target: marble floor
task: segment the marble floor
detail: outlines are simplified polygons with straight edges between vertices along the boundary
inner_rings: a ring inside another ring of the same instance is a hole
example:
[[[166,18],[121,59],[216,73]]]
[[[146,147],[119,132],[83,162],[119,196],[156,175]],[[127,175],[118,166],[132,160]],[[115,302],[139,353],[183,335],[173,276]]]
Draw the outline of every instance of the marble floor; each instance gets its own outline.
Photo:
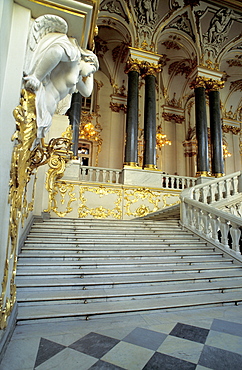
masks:
[[[0,365],[0,370],[58,370],[95,369],[116,370],[120,369],[135,370],[143,369],[148,370],[163,369],[188,370],[193,369],[242,370],[242,305],[236,306],[229,306],[163,312],[94,318],[88,321],[76,320],[51,322],[17,326]]]

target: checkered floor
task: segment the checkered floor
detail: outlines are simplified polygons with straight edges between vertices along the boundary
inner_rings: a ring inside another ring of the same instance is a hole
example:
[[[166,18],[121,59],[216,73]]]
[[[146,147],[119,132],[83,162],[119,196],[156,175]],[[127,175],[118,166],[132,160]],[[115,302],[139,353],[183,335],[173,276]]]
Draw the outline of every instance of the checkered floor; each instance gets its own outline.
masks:
[[[227,321],[214,319],[210,330],[199,327],[181,323],[177,323],[168,335],[160,332],[144,328],[138,327],[133,330],[121,340],[116,339],[111,337],[92,332],[82,337],[73,343],[67,346],[41,338],[35,364],[35,369],[48,369],[55,368],[55,363],[60,363],[59,356],[64,360],[65,356],[75,358],[76,364],[90,361],[90,365],[89,369],[108,369],[112,370],[137,368],[138,369],[152,370],[157,369],[178,369],[191,370],[196,369],[197,364],[212,369],[242,369],[242,324],[237,324]],[[220,343],[223,342],[222,349]]]
[[[199,310],[191,313],[194,317],[197,311],[197,325],[189,325],[189,309],[186,315],[175,314],[181,320],[177,322],[169,320],[169,315],[162,314],[159,321],[154,325],[155,319],[150,326],[145,324],[147,320],[158,318],[158,314],[140,319],[137,326],[132,325],[138,320],[129,319],[129,324],[125,315],[123,319],[123,326],[120,322],[115,331],[115,322],[111,322],[109,327],[107,320],[105,327],[95,329],[94,321],[90,326],[85,322],[85,330],[81,333],[75,329],[74,323],[69,323],[69,333],[50,334],[51,328],[45,330],[42,328],[38,337],[34,333],[31,344],[31,334],[25,345],[29,345],[29,352],[24,346],[25,336],[20,337],[23,342],[19,342],[19,347],[12,348],[12,354],[18,355],[18,351],[26,351],[25,359],[21,362],[21,354],[18,363],[11,355],[11,344],[9,352],[7,351],[0,368],[2,370],[49,370],[102,369],[113,370],[117,369],[137,370],[141,369],[150,370],[161,369],[190,370],[195,369],[242,370],[242,307],[237,321],[220,318],[214,318],[210,320],[210,324],[204,324],[204,311]],[[17,331],[21,336],[21,327],[17,327]],[[22,327],[23,335],[27,327]],[[31,353],[30,349],[33,343],[33,349]],[[32,362],[26,361],[31,357]],[[79,322],[80,328],[83,324]]]

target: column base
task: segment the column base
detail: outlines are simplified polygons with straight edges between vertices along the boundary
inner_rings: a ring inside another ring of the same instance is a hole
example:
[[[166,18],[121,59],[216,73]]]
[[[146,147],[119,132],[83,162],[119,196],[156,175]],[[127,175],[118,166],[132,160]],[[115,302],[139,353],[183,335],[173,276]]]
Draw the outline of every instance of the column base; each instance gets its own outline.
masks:
[[[140,168],[136,162],[126,162],[123,164],[123,168],[136,168],[141,169],[141,166]]]
[[[211,174],[207,171],[199,171],[196,173],[196,177],[209,177],[210,175]]]
[[[157,165],[151,164],[147,164],[149,165],[145,165],[143,169],[146,170],[156,170],[154,171],[158,170],[156,166]]]
[[[224,173],[216,173],[212,175],[216,178],[219,178],[224,176]]]

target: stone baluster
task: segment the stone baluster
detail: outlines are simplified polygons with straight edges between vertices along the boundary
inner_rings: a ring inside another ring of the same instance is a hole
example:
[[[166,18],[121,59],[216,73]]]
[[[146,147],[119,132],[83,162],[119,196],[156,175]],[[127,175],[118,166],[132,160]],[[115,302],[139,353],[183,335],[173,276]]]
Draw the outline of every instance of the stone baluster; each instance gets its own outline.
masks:
[[[211,215],[211,226],[212,238],[216,241],[218,241],[218,217],[216,215],[212,214]]]
[[[229,248],[228,241],[229,226],[227,220],[221,217],[220,218],[220,224],[221,238],[221,242],[225,248]]]
[[[92,181],[93,174],[93,170],[94,169],[90,168],[88,170],[88,181]]]
[[[240,255],[241,254],[240,249],[240,244],[241,230],[238,224],[231,222],[230,235],[231,233],[232,243],[232,248],[235,252],[235,253]]]

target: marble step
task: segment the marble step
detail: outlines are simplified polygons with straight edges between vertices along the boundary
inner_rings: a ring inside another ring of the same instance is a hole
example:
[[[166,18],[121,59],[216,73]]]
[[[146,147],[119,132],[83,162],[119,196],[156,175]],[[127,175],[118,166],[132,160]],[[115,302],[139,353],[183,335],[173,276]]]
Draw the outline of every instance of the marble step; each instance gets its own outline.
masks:
[[[96,277],[90,276],[81,278],[66,277],[62,278],[58,277],[40,277],[28,279],[23,275],[19,277],[17,273],[16,282],[17,288],[27,291],[40,290],[46,290],[53,289],[60,290],[68,288],[73,289],[94,289],[102,287],[102,288],[125,287],[147,286],[163,284],[177,284],[183,282],[190,283],[203,282],[210,283],[214,281],[218,281],[223,282],[228,280],[241,279],[242,277],[242,269],[238,269],[234,270],[227,270],[225,275],[223,270],[212,271],[208,270],[202,273],[192,272],[186,273],[182,272],[161,274],[143,275],[141,280],[140,275],[136,275],[134,274],[130,276],[123,275],[119,276],[114,276]]]
[[[43,247],[51,246],[51,248],[62,247],[67,248],[75,245],[76,250],[78,246],[82,250],[86,248],[94,250],[94,248],[99,249],[100,251],[104,249],[109,250],[119,250],[123,249],[128,250],[142,250],[140,249],[149,250],[161,250],[168,247],[172,250],[172,248],[180,249],[184,249],[184,250],[192,248],[192,249],[199,250],[200,248],[208,250],[215,249],[210,246],[206,246],[205,242],[199,242],[187,241],[183,242],[177,241],[165,241],[167,242],[159,241],[152,241],[152,243],[139,241],[127,242],[123,242],[109,243],[106,241],[89,241],[85,240],[80,242],[81,241],[59,241],[51,240],[47,242],[39,240],[36,241],[26,241],[23,250],[26,250],[26,248],[30,248]]]
[[[52,319],[56,318],[60,319],[74,317],[83,318],[85,319],[90,316],[120,313],[121,314],[135,312],[147,312],[172,309],[183,308],[228,304],[240,304],[242,301],[242,294],[240,295],[236,292],[221,293],[197,294],[193,296],[189,296],[185,295],[180,297],[171,297],[136,300],[109,302],[109,305],[105,302],[101,303],[79,304],[61,304],[47,305],[19,307],[18,312],[18,324],[20,324],[22,320],[25,320],[25,324],[29,323],[33,320],[46,319]]]
[[[118,232],[112,233],[105,232],[101,233],[93,232],[87,232],[79,233],[81,232],[59,233],[60,232],[53,233],[49,232],[49,233],[45,232],[41,233],[30,233],[27,238],[27,240],[39,238],[43,238],[64,239],[90,239],[99,238],[111,240],[122,239],[133,240],[137,240],[149,239],[147,240],[156,239],[178,239],[183,238],[187,240],[199,240],[199,238],[192,235],[188,235],[187,233],[176,233],[174,238],[174,232],[169,234],[169,233],[145,233],[141,231],[139,232],[130,233],[126,231],[122,233]]]
[[[38,260],[34,259],[28,260],[20,258],[18,262],[18,268],[32,268],[36,269],[36,267],[55,268],[73,267],[74,268],[80,267],[81,268],[90,267],[94,267],[98,268],[115,266],[124,267],[128,265],[136,266],[143,265],[156,266],[160,265],[164,266],[173,264],[178,265],[192,265],[204,263],[209,264],[216,264],[233,263],[233,259],[225,258],[209,258],[211,257],[203,258],[193,258],[191,257],[187,259],[181,258],[174,258],[168,257],[161,260],[156,258],[147,260],[145,259],[138,260],[132,259],[127,260],[121,259],[106,260],[97,262],[95,259],[91,260],[84,259],[79,261],[44,261],[40,259]]]
[[[117,264],[121,262],[130,263],[138,262],[136,264],[145,263],[166,263],[166,262],[170,263],[178,261],[186,263],[199,262],[203,261],[206,262],[218,262],[222,261],[233,262],[233,259],[229,259],[223,258],[221,254],[209,254],[207,253],[194,255],[186,254],[188,255],[180,254],[180,255],[176,253],[175,258],[169,254],[164,253],[161,255],[154,256],[154,254],[138,255],[130,254],[125,256],[121,254],[119,255],[115,255],[101,256],[98,254],[80,256],[80,254],[73,256],[75,257],[64,256],[64,258],[62,254],[53,257],[51,254],[47,257],[41,255],[32,257],[27,255],[21,255],[18,260],[18,266],[36,265],[43,264],[51,266],[58,263],[62,265],[66,265],[71,264],[71,265],[80,264],[93,264],[93,263],[101,265],[104,264]]]
[[[125,288],[98,289],[80,290],[62,290],[40,291],[35,291],[27,292],[18,290],[17,295],[18,306],[25,306],[30,304],[35,305],[40,303],[45,304],[49,304],[53,302],[60,304],[67,303],[87,303],[104,301],[108,301],[128,299],[132,298],[137,299],[159,297],[179,296],[182,294],[192,295],[190,294],[199,294],[202,292],[210,292],[214,293],[219,292],[224,293],[230,291],[237,291],[241,296],[242,288],[242,278],[232,281],[228,280],[222,283],[215,281],[208,284],[204,282],[202,283],[190,283],[185,284],[183,283],[171,285],[161,284],[158,286],[139,286],[127,289]]]
[[[236,269],[241,270],[240,266],[229,264],[225,264],[211,265],[202,264],[200,265],[179,265],[175,264],[171,266],[166,266],[162,265],[158,267],[156,266],[145,266],[115,267],[115,269],[111,269],[109,266],[100,268],[84,268],[86,269],[78,268],[67,268],[51,269],[40,267],[37,269],[31,269],[27,268],[18,270],[17,273],[19,277],[24,276],[29,276],[32,278],[40,276],[49,277],[66,277],[71,276],[79,278],[86,276],[108,276],[127,275],[140,274],[141,277],[144,274],[149,274],[147,275],[158,273],[162,274],[167,273],[173,273],[175,274],[179,272],[193,272],[202,273],[205,271],[214,271],[218,270],[226,272],[226,270],[231,269]]]
[[[94,261],[97,263],[101,263],[106,260],[111,261],[118,259],[132,260],[135,261],[152,260],[154,257],[156,261],[162,260],[166,261],[168,258],[172,260],[174,258],[171,253],[167,253],[163,252],[161,253],[157,252],[156,254],[152,253],[141,254],[137,252],[136,254],[132,253],[128,253],[122,254],[118,253],[112,254],[106,255],[108,254],[103,255],[95,253],[83,254],[78,253],[68,254],[59,252],[59,254],[55,253],[53,257],[53,253],[45,254],[32,254],[25,252],[27,253],[22,253],[18,260],[18,265],[32,263],[38,263],[38,261],[46,262],[48,260],[51,264],[54,261],[64,262],[79,261],[90,261],[90,262]],[[192,259],[197,260],[202,257],[202,259],[216,260],[218,258],[224,255],[221,253],[212,253],[206,252],[196,252],[192,254]],[[175,253],[175,258],[179,258],[185,261],[190,261],[191,254],[187,252],[183,253],[179,253]]]

